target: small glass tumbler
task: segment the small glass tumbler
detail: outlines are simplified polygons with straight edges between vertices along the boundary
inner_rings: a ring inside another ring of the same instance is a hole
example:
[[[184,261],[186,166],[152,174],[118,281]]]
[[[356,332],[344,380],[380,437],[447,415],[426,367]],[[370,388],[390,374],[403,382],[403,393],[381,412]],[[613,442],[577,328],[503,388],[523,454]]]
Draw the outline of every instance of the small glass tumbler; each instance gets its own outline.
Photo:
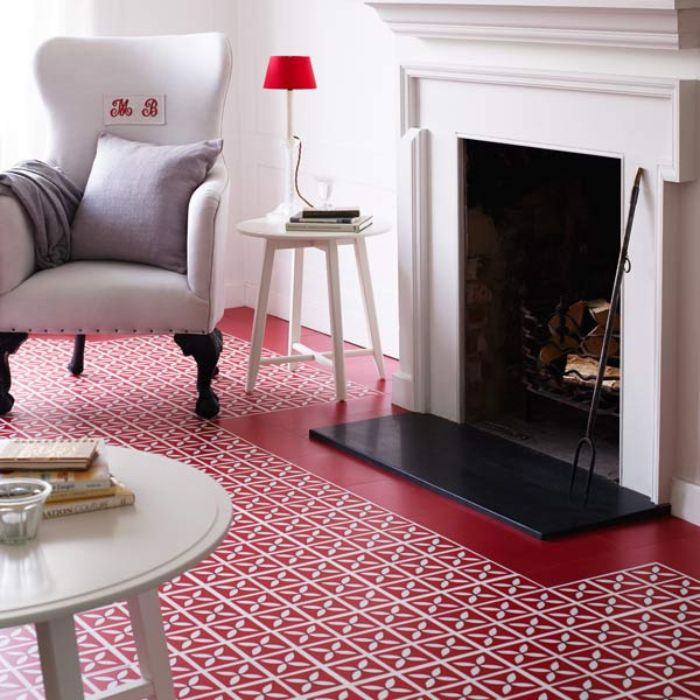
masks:
[[[317,183],[321,200],[321,204],[318,209],[328,210],[332,209],[333,206],[331,201],[334,187],[334,179],[332,176],[324,175],[316,175],[315,179]]]
[[[43,504],[51,492],[52,488],[48,482],[39,479],[23,478],[10,478],[0,480],[0,543],[14,545],[19,545],[35,538],[37,534],[40,521],[42,517]]]

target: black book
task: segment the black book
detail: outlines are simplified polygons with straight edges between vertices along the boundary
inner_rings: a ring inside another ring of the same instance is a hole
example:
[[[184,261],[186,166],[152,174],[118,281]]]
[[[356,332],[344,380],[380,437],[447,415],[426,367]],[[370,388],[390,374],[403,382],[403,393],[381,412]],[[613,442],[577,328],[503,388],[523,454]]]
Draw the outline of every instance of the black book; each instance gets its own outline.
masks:
[[[355,218],[360,216],[360,212],[359,208],[331,209],[318,209],[304,208],[301,213],[301,217],[305,219]]]
[[[319,223],[342,224],[354,224],[361,223],[368,218],[367,216],[349,217],[326,217],[322,218],[318,217],[311,217],[293,216],[288,220],[292,223]]]

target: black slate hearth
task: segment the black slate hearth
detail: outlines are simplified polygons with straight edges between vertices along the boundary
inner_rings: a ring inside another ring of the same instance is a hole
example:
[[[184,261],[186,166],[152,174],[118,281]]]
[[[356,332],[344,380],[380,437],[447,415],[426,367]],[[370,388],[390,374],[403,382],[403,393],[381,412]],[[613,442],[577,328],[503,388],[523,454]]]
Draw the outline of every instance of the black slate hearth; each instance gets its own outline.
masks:
[[[547,539],[601,526],[669,514],[669,505],[656,505],[649,498],[595,475],[589,502],[585,507],[581,497],[586,475],[579,473],[577,495],[573,500],[568,497],[570,468],[567,463],[470,426],[457,424],[431,415],[407,413],[310,430],[311,437],[395,472],[505,522],[538,538]]]

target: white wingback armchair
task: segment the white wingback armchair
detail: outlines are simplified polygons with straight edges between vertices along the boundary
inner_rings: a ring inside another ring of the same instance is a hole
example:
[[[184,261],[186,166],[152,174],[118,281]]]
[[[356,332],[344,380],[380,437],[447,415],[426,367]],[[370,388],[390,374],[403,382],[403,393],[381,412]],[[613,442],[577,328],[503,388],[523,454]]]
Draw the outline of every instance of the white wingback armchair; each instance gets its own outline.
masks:
[[[223,254],[227,232],[228,175],[221,155],[202,184],[192,195],[188,209],[187,268],[186,275],[142,264],[112,261],[75,261],[50,269],[35,271],[32,233],[22,208],[12,197],[0,196],[0,415],[13,408],[9,359],[29,334],[75,334],[76,340],[69,369],[75,374],[82,373],[85,334],[173,334],[184,354],[193,356],[197,364],[197,413],[205,418],[218,414],[218,400],[211,388],[211,380],[217,370],[222,341],[216,326],[223,313]],[[61,167],[75,184],[84,188],[90,172],[99,132],[108,131],[121,137],[156,144],[183,144],[220,137],[224,104],[231,74],[231,50],[225,35],[211,34],[124,38],[54,38],[43,44],[37,52],[35,67],[37,81],[50,118],[50,148],[46,160]],[[165,124],[104,124],[103,96],[127,93],[131,95],[165,95],[166,113]]]

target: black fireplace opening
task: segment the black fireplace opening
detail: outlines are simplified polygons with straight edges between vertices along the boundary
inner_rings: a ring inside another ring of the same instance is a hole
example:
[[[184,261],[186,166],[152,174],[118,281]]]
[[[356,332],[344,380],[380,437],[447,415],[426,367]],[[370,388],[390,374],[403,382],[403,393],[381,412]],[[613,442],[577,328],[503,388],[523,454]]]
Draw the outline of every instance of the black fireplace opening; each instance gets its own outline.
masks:
[[[584,433],[597,370],[621,241],[622,219],[621,164],[620,159],[468,139],[463,141],[462,214],[462,310],[463,423],[455,423],[432,414],[404,413],[310,430],[311,437],[403,476],[539,538],[551,538],[606,525],[669,514],[669,508],[619,484],[622,318],[613,315],[614,332],[595,434],[597,457],[589,499],[584,494],[586,459],[580,466],[571,490],[572,459],[578,440]],[[439,193],[432,193],[432,207],[439,206]],[[450,235],[454,232],[432,231],[432,235]]]
[[[610,309],[609,301],[620,247],[621,225],[621,161],[616,158],[468,139],[463,142],[464,260],[464,414],[467,424],[568,462],[584,430],[600,356],[604,328]],[[617,313],[596,433],[597,472],[612,480],[619,479],[621,363],[621,320]]]

